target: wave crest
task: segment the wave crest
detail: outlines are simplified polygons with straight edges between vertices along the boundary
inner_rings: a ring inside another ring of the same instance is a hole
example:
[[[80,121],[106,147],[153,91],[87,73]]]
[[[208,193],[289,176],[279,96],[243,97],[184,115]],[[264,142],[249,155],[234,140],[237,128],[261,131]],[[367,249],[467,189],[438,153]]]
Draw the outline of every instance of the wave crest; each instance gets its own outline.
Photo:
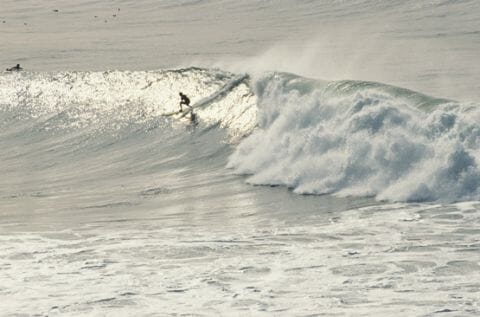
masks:
[[[228,165],[238,173],[251,175],[248,181],[253,184],[282,185],[292,188],[294,192],[302,194],[332,194],[340,196],[374,196],[380,200],[409,201],[448,201],[480,199],[480,171],[477,162],[480,158],[480,109],[473,107],[433,98],[407,90],[375,83],[355,82],[314,83],[298,78],[276,74],[261,82],[259,90],[259,129],[244,141],[230,158]],[[296,89],[300,85],[306,89]]]
[[[163,116],[178,109],[178,92],[182,91],[190,97],[201,124],[198,128],[218,126],[228,131],[234,144],[239,143],[230,157],[227,166],[239,174],[250,174],[248,181],[254,184],[287,186],[298,194],[330,194],[342,196],[374,196],[380,200],[409,201],[451,201],[480,199],[480,108],[474,104],[460,104],[449,100],[437,99],[409,90],[377,83],[356,81],[342,81],[330,82],[305,78],[285,73],[269,73],[257,79],[218,70],[188,68],[188,69],[136,72],[115,71],[103,72],[18,73],[0,75],[0,118],[4,124],[2,138],[34,136],[36,131],[86,128],[88,134],[111,129],[116,130],[134,124],[134,130],[126,129],[122,131],[146,131],[159,126],[155,124],[158,120],[175,121]]]

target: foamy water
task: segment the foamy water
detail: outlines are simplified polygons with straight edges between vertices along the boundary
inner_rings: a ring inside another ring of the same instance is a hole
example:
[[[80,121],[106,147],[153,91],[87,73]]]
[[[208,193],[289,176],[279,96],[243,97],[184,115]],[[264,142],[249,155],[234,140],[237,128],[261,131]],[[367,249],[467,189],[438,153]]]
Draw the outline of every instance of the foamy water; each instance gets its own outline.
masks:
[[[0,63],[8,67],[20,62],[26,71],[0,73],[0,315],[11,316],[247,316],[479,316],[478,294],[479,255],[480,137],[478,49],[479,7],[476,1],[250,1],[170,1],[52,2],[3,0],[0,15],[1,48]],[[190,97],[197,119],[197,125],[177,112],[180,90]]]

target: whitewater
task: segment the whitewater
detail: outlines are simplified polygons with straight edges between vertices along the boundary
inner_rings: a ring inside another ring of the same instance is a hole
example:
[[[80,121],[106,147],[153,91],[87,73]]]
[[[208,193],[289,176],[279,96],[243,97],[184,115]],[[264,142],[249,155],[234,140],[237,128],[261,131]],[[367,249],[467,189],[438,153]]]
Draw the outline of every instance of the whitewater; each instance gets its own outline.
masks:
[[[47,6],[36,0],[19,3],[5,0],[0,17],[0,30],[4,42],[0,62],[8,66],[21,62],[25,71],[0,73],[0,316],[478,316],[480,279],[480,122],[478,62],[480,7],[475,1],[251,1],[83,1],[73,4],[55,0]],[[197,122],[179,112],[179,91],[189,96]],[[63,46],[61,50],[47,44],[49,40]]]

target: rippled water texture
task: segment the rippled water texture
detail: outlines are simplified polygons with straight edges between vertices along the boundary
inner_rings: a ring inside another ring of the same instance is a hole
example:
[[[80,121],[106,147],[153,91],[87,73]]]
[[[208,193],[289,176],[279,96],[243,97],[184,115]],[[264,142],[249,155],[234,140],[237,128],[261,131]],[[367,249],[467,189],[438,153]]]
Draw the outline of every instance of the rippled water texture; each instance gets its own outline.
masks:
[[[372,0],[186,1],[79,1],[1,0],[0,11],[0,64],[4,68],[20,63],[26,71],[0,74],[0,316],[479,316],[480,260],[480,126],[479,1],[380,1]],[[190,96],[197,121],[178,113],[179,90]]]
[[[0,15],[1,52],[0,65],[5,68],[19,63],[32,71],[69,70],[104,70],[108,69],[147,70],[167,67],[220,64],[222,68],[289,71],[302,75],[325,79],[347,79],[370,80],[393,84],[440,97],[470,101],[479,99],[480,84],[478,56],[480,49],[480,2],[472,0],[396,1],[366,0],[343,1],[335,0],[307,1],[299,0],[261,1],[220,1],[194,0],[132,1],[126,0],[104,1],[53,1],[31,0],[25,1],[3,0]]]

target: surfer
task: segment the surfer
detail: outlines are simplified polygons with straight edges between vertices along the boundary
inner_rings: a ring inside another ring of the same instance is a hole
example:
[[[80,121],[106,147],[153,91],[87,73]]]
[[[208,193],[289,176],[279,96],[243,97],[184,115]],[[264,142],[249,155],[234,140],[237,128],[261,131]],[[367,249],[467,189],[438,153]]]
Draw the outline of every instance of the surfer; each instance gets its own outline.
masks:
[[[6,71],[19,71],[23,69],[24,68],[20,67],[20,64],[17,64],[17,65],[10,68],[7,68]]]
[[[186,105],[187,107],[191,108],[190,104],[190,100],[186,95],[181,92],[179,92],[180,98],[181,98],[180,105],[180,112],[184,112],[183,111],[182,105]]]

